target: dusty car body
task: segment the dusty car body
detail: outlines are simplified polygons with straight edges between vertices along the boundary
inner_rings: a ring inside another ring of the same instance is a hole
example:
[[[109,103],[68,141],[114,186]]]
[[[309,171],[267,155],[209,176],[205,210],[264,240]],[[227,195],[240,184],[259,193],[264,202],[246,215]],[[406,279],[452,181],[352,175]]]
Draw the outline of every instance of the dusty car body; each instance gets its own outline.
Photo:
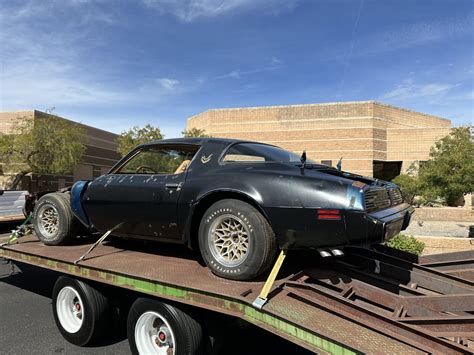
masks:
[[[207,264],[218,263],[222,248],[235,259],[245,254],[250,247],[248,238],[256,225],[267,224],[272,231],[265,231],[279,249],[326,248],[357,244],[378,243],[390,238],[408,226],[413,208],[403,201],[398,187],[394,184],[356,175],[323,165],[300,161],[300,157],[277,147],[260,143],[216,138],[184,138],[155,141],[137,147],[121,160],[106,174],[94,180],[76,182],[70,193],[70,206],[75,217],[92,232],[104,232],[114,228],[114,235],[181,243],[200,249],[208,243],[200,240],[201,227],[205,220],[212,221],[215,214],[222,224],[204,230],[210,240],[218,238],[220,245],[213,261],[205,260]],[[238,274],[242,265],[233,260],[228,269],[220,264],[221,274]],[[242,213],[232,207],[232,201],[239,201],[253,208]],[[221,206],[214,214],[208,210],[222,200]],[[276,249],[271,242],[264,251],[274,254]],[[247,222],[246,218],[252,219],[257,215],[263,219]],[[171,158],[164,160],[162,152],[166,152]],[[244,239],[248,242],[246,246],[237,242]],[[168,166],[161,172],[160,164]]]

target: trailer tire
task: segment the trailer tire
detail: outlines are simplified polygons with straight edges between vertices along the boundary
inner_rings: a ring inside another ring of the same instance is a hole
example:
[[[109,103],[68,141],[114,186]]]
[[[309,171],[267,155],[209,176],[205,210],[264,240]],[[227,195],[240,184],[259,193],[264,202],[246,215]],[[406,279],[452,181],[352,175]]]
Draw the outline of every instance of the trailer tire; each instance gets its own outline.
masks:
[[[35,207],[33,214],[33,227],[38,238],[46,245],[64,245],[73,240],[82,230],[80,222],[74,216],[70,207],[70,195],[67,193],[48,193],[39,199]]]
[[[91,345],[107,332],[112,314],[108,299],[98,290],[83,282],[69,277],[61,276],[56,282],[53,289],[53,297],[52,301],[54,318],[57,326],[60,332],[65,339],[71,343],[80,346]]]
[[[139,298],[133,304],[129,312],[127,323],[127,333],[132,354],[149,354],[158,353],[159,347],[165,347],[163,353],[170,353],[169,349],[173,355],[198,355],[203,353],[204,341],[203,331],[201,325],[187,313],[171,305],[154,300],[145,298]]]
[[[229,199],[224,199],[213,204],[203,215],[199,229],[199,246],[201,254],[206,264],[214,274],[225,278],[237,280],[249,280],[255,278],[267,270],[274,259],[277,249],[276,239],[273,231],[267,220],[255,207],[241,200]]]

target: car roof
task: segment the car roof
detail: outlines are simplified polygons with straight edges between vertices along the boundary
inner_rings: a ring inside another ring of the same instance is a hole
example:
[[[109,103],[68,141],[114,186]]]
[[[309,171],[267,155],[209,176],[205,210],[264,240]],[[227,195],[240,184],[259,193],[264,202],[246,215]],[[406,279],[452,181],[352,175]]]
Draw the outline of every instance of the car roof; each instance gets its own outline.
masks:
[[[201,145],[208,142],[210,143],[214,142],[228,144],[240,142],[253,143],[266,144],[264,143],[244,140],[224,138],[204,137],[192,138],[188,138],[177,138],[157,140],[152,141],[142,144],[141,146],[155,145],[168,144],[192,144]]]

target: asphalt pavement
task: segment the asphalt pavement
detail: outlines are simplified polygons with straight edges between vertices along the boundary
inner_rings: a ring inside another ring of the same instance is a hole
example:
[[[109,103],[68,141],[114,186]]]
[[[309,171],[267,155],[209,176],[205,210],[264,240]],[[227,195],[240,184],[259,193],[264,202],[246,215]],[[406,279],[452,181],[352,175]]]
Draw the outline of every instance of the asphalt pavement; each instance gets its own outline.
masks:
[[[129,354],[130,352],[125,333],[115,335],[92,347],[82,348],[68,343],[61,335],[55,324],[52,312],[51,295],[53,286],[58,274],[52,271],[18,263],[11,274],[11,265],[0,259],[0,354]],[[308,354],[310,353],[285,340],[252,325],[244,328],[233,328],[227,325],[222,325],[226,335],[219,353],[228,355],[274,353],[301,354]],[[0,226],[0,234],[4,233],[15,226],[4,224]]]

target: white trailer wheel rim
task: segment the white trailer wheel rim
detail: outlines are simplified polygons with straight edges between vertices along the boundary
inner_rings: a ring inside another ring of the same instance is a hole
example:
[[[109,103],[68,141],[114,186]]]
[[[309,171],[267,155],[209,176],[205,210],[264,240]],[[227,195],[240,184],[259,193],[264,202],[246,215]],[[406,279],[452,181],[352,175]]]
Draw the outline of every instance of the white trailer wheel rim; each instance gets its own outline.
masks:
[[[80,296],[76,290],[69,286],[65,286],[67,287],[62,288],[57,297],[56,304],[56,309],[58,318],[61,325],[67,332],[72,334],[77,332],[81,329],[84,319],[84,305]]]
[[[162,354],[166,355],[175,354],[175,341],[173,332],[166,319],[156,312],[148,311],[142,314],[137,321],[135,327],[135,342],[139,354]],[[165,337],[159,338],[165,333]]]

